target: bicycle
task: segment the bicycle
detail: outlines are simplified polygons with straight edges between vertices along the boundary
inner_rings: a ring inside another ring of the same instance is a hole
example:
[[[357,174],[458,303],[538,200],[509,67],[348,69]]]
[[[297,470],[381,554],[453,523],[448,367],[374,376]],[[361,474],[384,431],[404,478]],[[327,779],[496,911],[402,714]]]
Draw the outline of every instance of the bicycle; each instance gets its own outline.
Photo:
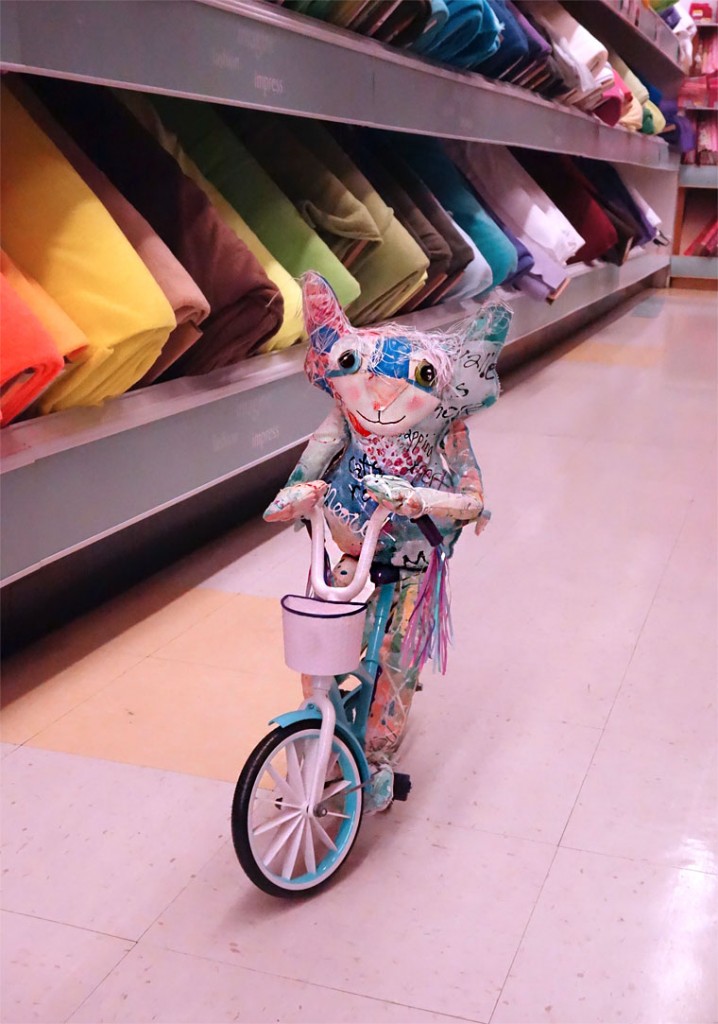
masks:
[[[326,550],[326,524],[321,499],[309,513],[311,544],[310,595],[287,595],[282,599],[285,659],[290,668],[312,677],[312,692],[297,710],[279,715],[269,723],[277,726],[253,750],[240,774],[233,799],[231,819],[234,848],[240,864],[251,881],[268,894],[287,897],[307,895],[325,885],[346,861],[358,837],[364,806],[364,798],[373,774],[364,749],[367,725],[379,669],[379,651],[390,616],[395,588],[401,574],[397,567],[373,561],[381,531],[391,512],[380,503],[371,515],[354,576],[346,587],[329,584]],[[353,601],[364,589],[370,577],[378,590],[374,623],[361,657],[367,604]],[[442,543],[442,535],[428,515],[414,520],[434,548]],[[394,799],[406,799],[411,784],[408,775],[394,775]],[[359,682],[348,690],[340,687],[353,676]]]

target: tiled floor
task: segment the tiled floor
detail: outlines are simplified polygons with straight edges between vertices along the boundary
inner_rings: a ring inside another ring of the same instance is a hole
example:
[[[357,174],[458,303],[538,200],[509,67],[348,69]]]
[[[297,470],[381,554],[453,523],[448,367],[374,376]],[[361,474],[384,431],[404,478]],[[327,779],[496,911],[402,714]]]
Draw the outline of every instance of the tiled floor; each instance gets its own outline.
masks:
[[[227,834],[233,780],[271,715],[298,702],[298,682],[282,663],[278,598],[306,578],[304,536],[256,520],[5,664],[2,723],[3,828],[2,1021],[220,1024],[224,1022],[481,1022],[489,1024],[714,1024],[718,1021],[716,677],[716,322],[712,296],[674,292],[643,295],[581,335],[581,342],[513,376],[498,406],[471,426],[495,519],[480,540],[466,532],[452,566],[456,643],[445,680],[427,675],[403,758],[415,784],[410,801],[364,823],[357,848],[341,879],[316,900],[288,904],[256,892],[238,868]]]

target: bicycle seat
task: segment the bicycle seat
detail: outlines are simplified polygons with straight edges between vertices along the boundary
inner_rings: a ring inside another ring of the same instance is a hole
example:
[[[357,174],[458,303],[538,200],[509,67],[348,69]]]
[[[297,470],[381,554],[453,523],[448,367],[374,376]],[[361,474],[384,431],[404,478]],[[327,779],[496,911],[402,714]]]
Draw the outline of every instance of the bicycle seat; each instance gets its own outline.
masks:
[[[370,578],[372,583],[376,585],[395,583],[400,579],[401,572],[399,567],[391,564],[372,562],[370,569]]]

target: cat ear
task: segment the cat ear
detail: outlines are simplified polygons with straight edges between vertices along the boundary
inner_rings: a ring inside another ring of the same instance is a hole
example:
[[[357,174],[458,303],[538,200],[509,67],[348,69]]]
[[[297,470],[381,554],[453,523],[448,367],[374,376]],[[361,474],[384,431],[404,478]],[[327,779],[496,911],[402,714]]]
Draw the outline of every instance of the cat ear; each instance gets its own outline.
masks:
[[[329,328],[332,333],[340,334],[349,329],[350,325],[333,290],[327,281],[320,275],[312,270],[304,274],[301,279],[302,287],[303,307],[305,326],[312,343],[317,344],[312,336],[323,328]],[[331,332],[321,332],[326,334]]]
[[[305,361],[305,371],[311,383],[329,393],[333,393],[327,378],[328,362],[328,354],[335,341],[352,328],[336,296],[328,282],[320,275],[312,270],[302,275],[301,281],[305,327],[310,340]]]
[[[495,402],[500,392],[497,365],[499,354],[507,338],[513,312],[502,304],[496,303],[485,306],[478,317],[467,324],[460,337],[461,348],[453,380],[454,397],[445,399],[442,403],[442,419],[447,422],[465,417]]]

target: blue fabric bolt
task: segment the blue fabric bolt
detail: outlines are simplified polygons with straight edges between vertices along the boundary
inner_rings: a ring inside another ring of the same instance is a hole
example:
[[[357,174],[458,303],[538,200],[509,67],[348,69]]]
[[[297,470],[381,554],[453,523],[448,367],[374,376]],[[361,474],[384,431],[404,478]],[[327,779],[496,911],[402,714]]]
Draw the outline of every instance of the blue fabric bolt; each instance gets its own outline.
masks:
[[[449,11],[445,0],[431,0],[431,13],[427,27],[420,37],[408,48],[419,53],[425,53],[435,40],[443,31],[446,23],[449,17]]]
[[[492,287],[496,287],[515,274],[518,263],[517,251],[506,235],[491,218],[479,202],[471,187],[443,150],[438,140],[416,136],[394,134],[393,138],[397,146],[447,211],[472,239],[490,266],[492,275]]]
[[[434,33],[427,43],[425,35],[421,37],[416,47],[419,51],[437,60],[460,67],[469,68],[493,55],[499,47],[501,26],[487,0],[445,0],[448,11],[448,19],[438,33]]]
[[[474,65],[472,69],[487,77],[496,78],[514,66],[524,62],[528,59],[529,51],[529,42],[525,33],[521,28],[513,14],[504,0],[488,0],[496,18],[503,26],[501,33],[499,48],[494,55]]]

